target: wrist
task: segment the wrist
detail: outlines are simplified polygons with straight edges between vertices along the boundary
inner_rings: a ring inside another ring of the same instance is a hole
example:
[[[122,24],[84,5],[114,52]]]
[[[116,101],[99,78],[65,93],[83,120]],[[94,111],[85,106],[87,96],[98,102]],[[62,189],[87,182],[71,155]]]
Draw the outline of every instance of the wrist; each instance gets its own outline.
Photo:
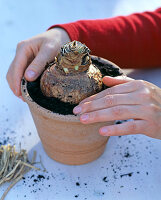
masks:
[[[72,41],[69,35],[66,30],[60,27],[52,27],[47,30],[54,33],[54,37],[55,35],[55,34],[60,38],[62,45],[63,45],[68,42],[71,42]]]

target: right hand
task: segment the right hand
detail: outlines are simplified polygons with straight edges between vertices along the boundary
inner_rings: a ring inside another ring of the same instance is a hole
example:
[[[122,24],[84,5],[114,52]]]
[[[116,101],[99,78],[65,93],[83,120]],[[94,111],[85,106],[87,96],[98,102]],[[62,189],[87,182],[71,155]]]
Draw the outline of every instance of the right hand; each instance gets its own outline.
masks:
[[[52,62],[63,44],[71,41],[67,33],[64,29],[58,28],[54,28],[45,32],[26,40],[22,41],[17,45],[16,54],[11,64],[6,77],[9,85],[11,89],[15,95],[21,98],[21,90],[20,86],[22,77],[24,76],[26,80],[31,81],[33,81],[37,79],[44,69],[45,66],[47,62]]]

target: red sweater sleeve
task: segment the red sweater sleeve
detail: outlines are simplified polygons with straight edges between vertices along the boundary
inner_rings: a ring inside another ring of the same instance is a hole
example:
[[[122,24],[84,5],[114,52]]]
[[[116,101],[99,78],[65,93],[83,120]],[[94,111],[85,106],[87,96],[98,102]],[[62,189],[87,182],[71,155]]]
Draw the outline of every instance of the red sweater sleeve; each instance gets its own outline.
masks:
[[[123,68],[140,68],[157,67],[161,67],[161,7],[153,12],[134,13],[134,14],[127,16],[120,16],[112,18],[107,19],[93,20],[82,20],[67,24],[55,25],[49,28],[60,27],[66,30],[72,40],[76,40],[80,41],[88,46],[91,50],[91,54],[103,57],[110,60],[118,65]]]

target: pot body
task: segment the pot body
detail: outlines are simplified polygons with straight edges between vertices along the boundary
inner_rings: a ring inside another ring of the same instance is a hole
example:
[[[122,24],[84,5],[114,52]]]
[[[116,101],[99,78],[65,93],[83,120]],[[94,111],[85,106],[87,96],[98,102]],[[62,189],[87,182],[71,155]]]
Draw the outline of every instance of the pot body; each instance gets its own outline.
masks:
[[[98,158],[104,151],[108,138],[109,137],[104,137],[99,135],[98,131],[101,126],[105,125],[105,123],[97,123],[89,125],[84,125],[77,121],[73,121],[69,115],[67,120],[61,120],[58,115],[56,118],[50,117],[36,109],[34,106],[29,105],[37,130],[44,148],[47,154],[53,159],[57,161],[65,164],[74,165],[78,165],[87,163],[92,161]]]

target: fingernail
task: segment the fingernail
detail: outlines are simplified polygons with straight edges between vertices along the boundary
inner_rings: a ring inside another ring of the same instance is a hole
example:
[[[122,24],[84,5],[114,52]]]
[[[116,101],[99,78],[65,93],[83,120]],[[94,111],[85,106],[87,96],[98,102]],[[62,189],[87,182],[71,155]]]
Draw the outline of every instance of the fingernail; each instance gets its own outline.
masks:
[[[26,76],[29,78],[34,78],[36,76],[36,72],[32,71],[33,70],[29,70],[26,72]]]
[[[104,127],[100,129],[101,135],[108,135],[108,129],[105,127]]]
[[[81,117],[82,122],[83,121],[87,121],[89,118],[90,117],[86,114],[83,114]]]
[[[73,111],[75,113],[73,114],[77,114],[81,113],[82,109],[80,106],[76,106]]]

